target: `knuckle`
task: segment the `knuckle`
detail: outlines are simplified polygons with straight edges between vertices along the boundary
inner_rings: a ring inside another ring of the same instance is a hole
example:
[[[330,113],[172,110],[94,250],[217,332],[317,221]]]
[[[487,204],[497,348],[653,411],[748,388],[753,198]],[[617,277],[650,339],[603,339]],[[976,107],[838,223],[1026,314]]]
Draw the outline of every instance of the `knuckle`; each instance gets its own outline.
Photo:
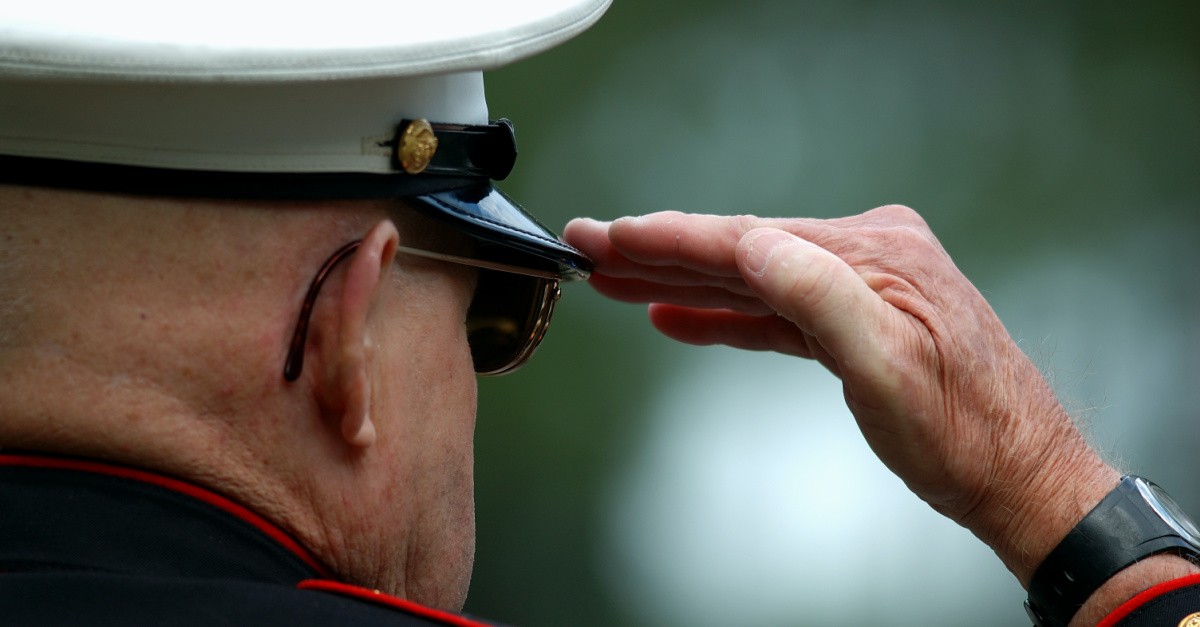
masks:
[[[918,224],[925,225],[924,221],[917,211],[907,206],[898,204],[890,204],[876,208],[875,211],[894,220],[899,223],[904,224]]]
[[[892,231],[904,246],[912,247],[921,251],[926,251],[932,246],[935,241],[929,229],[910,225],[901,225],[903,226],[894,227]]]
[[[740,237],[759,227],[763,226],[762,220],[754,215],[746,214],[731,216],[730,221],[734,235]]]
[[[881,218],[883,222],[895,226],[905,226],[932,234],[926,221],[916,210],[904,205],[891,204],[878,207],[870,212],[874,217]]]
[[[881,263],[885,263],[889,260],[895,261],[904,259],[923,258],[931,252],[934,247],[930,239],[922,230],[908,225],[877,226],[864,234],[870,243],[870,251],[869,258]]]
[[[883,228],[897,239],[897,244],[909,247],[914,247],[921,252],[937,252],[943,250],[940,243],[926,221],[914,210],[904,205],[887,205],[873,210],[886,219],[887,226]]]

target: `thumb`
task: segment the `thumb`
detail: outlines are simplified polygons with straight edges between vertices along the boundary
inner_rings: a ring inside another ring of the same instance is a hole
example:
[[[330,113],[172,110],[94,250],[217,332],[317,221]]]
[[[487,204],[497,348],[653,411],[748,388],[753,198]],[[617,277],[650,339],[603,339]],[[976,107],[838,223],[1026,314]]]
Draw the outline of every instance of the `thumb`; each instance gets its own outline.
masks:
[[[842,374],[869,375],[888,361],[879,331],[885,327],[885,319],[890,313],[886,304],[847,263],[832,253],[785,231],[769,228],[759,228],[747,232],[737,244],[736,257],[744,282],[771,308],[817,340],[837,363]]]

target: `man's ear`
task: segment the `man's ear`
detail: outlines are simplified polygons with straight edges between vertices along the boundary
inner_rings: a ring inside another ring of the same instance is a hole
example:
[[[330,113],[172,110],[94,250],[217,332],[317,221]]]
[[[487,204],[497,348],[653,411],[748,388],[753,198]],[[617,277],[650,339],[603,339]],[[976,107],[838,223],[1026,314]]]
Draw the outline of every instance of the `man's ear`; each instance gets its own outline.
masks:
[[[372,399],[370,365],[373,353],[368,332],[368,322],[372,307],[388,283],[399,237],[394,223],[385,220],[372,227],[350,259],[338,291],[333,291],[336,301],[332,316],[326,318],[327,326],[321,333],[321,364],[318,369],[317,394],[323,414],[336,423],[345,442],[355,447],[366,448],[375,442],[376,431],[371,414]]]

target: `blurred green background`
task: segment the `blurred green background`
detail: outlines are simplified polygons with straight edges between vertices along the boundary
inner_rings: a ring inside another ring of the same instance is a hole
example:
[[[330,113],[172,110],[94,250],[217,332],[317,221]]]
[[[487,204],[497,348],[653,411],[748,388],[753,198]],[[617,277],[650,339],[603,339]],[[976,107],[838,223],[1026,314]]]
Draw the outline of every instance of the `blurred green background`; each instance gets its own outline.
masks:
[[[916,207],[1049,378],[1099,448],[1116,463],[1157,480],[1200,516],[1195,447],[1200,440],[1200,327],[1192,272],[1200,258],[1200,3],[1034,2],[846,2],[653,0],[618,2],[592,31],[554,51],[489,74],[491,114],[516,120],[523,157],[505,189],[556,229],[577,214],[606,219],[658,210],[832,217],[894,202]],[[516,375],[481,381],[477,466],[479,545],[468,612],[518,626],[581,625],[847,625],[885,621],[893,625],[1025,625],[1020,588],[984,546],[912,497],[870,454],[841,404],[839,383],[818,367],[778,356],[675,345],[649,329],[642,307],[606,302],[583,285],[568,285],[552,331],[536,359]]]

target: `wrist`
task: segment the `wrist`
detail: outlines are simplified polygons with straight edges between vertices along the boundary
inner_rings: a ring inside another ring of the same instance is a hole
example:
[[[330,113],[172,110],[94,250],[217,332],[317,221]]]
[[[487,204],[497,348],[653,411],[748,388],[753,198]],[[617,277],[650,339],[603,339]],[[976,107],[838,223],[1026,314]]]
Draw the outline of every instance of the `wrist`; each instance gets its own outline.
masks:
[[[1035,572],[1045,559],[1080,521],[1120,482],[1120,474],[1101,460],[1092,450],[1085,447],[1050,467],[1033,483],[1023,502],[1012,505],[1011,523],[1006,532],[992,547],[1023,587],[1028,588]]]
[[[1016,439],[1006,464],[998,464],[995,479],[971,516],[961,522],[989,546],[1026,589],[1035,570],[1059,543],[1120,481],[1120,474],[1105,463],[1086,443],[1062,408],[1056,404],[1053,418],[1038,422],[1041,428]]]

